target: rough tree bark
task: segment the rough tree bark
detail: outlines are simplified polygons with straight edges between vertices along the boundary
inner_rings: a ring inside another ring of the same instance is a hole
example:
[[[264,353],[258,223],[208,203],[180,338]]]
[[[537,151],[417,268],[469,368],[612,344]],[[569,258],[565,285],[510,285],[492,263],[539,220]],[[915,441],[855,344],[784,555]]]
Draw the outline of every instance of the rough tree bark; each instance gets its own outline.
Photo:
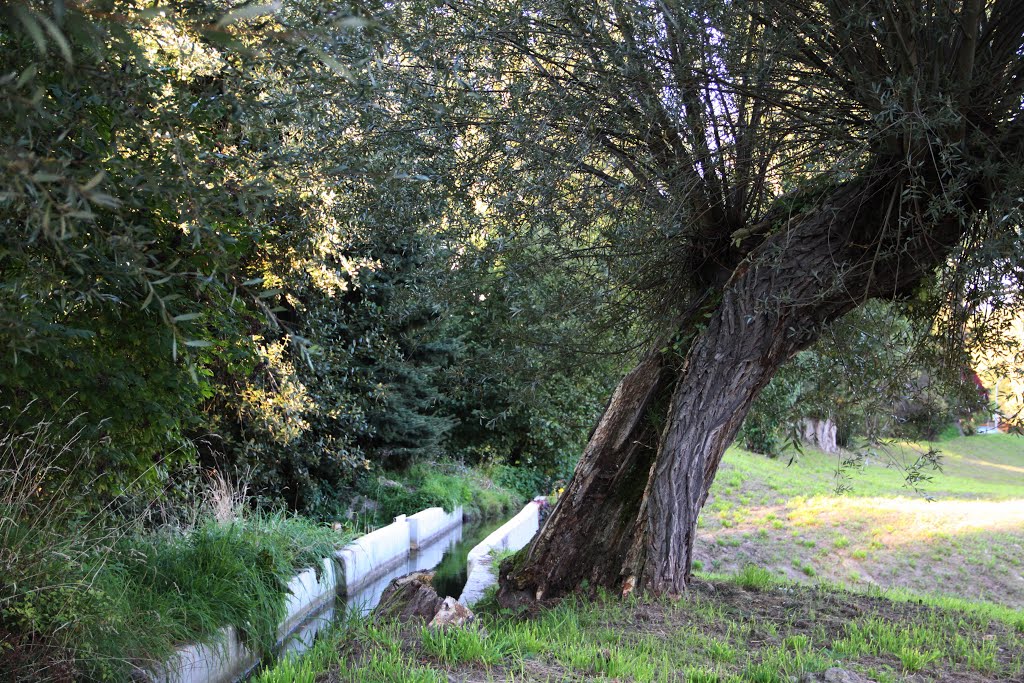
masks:
[[[799,423],[802,442],[826,453],[834,454],[839,451],[836,436],[837,429],[835,424],[830,418],[802,418]]]
[[[653,350],[617,386],[554,513],[562,520],[557,524],[546,523],[531,547],[537,551],[530,560],[542,559],[545,577],[533,582],[536,600],[542,598],[546,586],[554,582],[589,580],[596,585],[614,585],[621,573],[622,558],[629,550],[637,535],[641,500],[657,450],[659,430],[657,420],[661,420],[676,376],[663,352]]]
[[[918,231],[905,230],[886,217],[903,189],[897,163],[880,165],[860,179],[840,185],[810,209],[779,226],[736,267],[704,326],[685,331],[693,339],[682,363],[673,367],[666,352],[653,351],[618,386],[588,445],[563,498],[530,548],[502,567],[500,599],[510,603],[522,597],[555,597],[577,588],[583,580],[627,593],[639,589],[666,594],[681,594],[690,575],[697,520],[725,450],[732,441],[754,398],[787,359],[816,339],[823,326],[870,298],[906,295],[945,258],[960,236],[961,220],[937,221]]]

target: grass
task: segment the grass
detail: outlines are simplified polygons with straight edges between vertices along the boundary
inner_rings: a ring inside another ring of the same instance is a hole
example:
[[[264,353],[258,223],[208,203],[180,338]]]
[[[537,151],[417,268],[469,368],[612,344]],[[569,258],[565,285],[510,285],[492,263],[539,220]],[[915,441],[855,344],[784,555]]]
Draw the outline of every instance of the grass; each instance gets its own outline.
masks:
[[[314,683],[321,672],[329,669],[336,659],[333,642],[327,638],[322,638],[317,640],[311,648],[300,655],[291,654],[280,661],[271,669],[260,673],[252,679],[253,683]]]
[[[165,661],[178,645],[188,642],[214,642],[221,627],[234,625],[253,649],[268,649],[274,645],[277,625],[284,615],[287,582],[299,569],[314,566],[347,540],[347,536],[292,516],[246,513],[236,499],[226,494],[196,501],[194,510],[180,511],[191,523],[148,529],[140,521],[104,512],[87,515],[69,506],[61,497],[40,495],[50,474],[36,453],[18,457],[8,448],[1,469],[4,479],[0,510],[0,679],[24,681],[84,680],[128,680],[136,668]]]
[[[855,472],[848,482],[855,497],[889,496],[901,491],[906,495],[913,495],[906,487],[903,475],[898,468],[885,466],[890,458],[898,464],[908,465],[931,446],[942,453],[942,469],[925,488],[936,498],[981,498],[991,500],[1015,499],[1020,497],[1020,483],[1024,477],[1024,439],[1013,435],[992,434],[969,437],[961,437],[938,443],[895,443],[889,449],[889,455],[870,458],[871,462],[862,470]],[[786,498],[832,495],[836,487],[837,458],[811,449],[805,449],[803,454],[787,453],[775,459],[747,452],[735,446],[728,450],[716,479],[715,488],[719,493],[731,488],[737,497],[726,496],[731,501],[736,501],[742,491],[763,501],[764,493]],[[762,483],[767,490],[750,491],[750,480]],[[794,463],[789,465],[790,455],[795,457]]]
[[[290,656],[261,672],[252,679],[252,683],[319,683],[324,680],[325,672],[335,680],[371,683],[448,683],[447,677],[431,668],[423,666],[403,652],[403,638],[396,624],[376,624],[369,620],[348,618],[319,638],[313,648],[300,656]],[[338,656],[338,648],[346,643],[366,647],[367,655],[357,666]]]
[[[54,662],[39,662],[38,653],[53,650],[66,652],[63,668],[75,677],[90,680],[127,680],[135,666],[164,662],[178,645],[188,642],[214,642],[221,627],[233,625],[252,649],[269,651],[275,645],[277,625],[285,617],[286,583],[299,569],[321,566],[321,560],[346,539],[340,534],[298,518],[281,515],[254,515],[227,524],[209,520],[186,532],[131,533],[109,545],[98,543],[68,559],[59,542],[47,548],[47,538],[37,538],[31,580],[11,584],[0,599],[0,614],[11,633],[5,646],[16,654],[0,663],[0,673],[12,676],[11,680],[33,680],[29,670],[54,667]],[[34,641],[16,637],[16,633],[35,633]],[[61,678],[42,673],[37,679]]]
[[[123,587],[124,610],[161,621],[179,621],[180,629],[173,639],[180,642],[207,639],[222,626],[233,625],[254,649],[269,650],[275,645],[277,624],[285,617],[285,584],[298,570],[308,567],[320,568],[323,559],[341,544],[342,538],[330,529],[316,526],[300,518],[281,515],[255,515],[228,524],[210,521],[185,534],[150,534],[130,539],[118,545],[108,558],[105,573],[113,574]]]
[[[1013,608],[1024,606],[1024,439],[1000,433],[981,436],[952,438],[938,444],[895,444],[892,455],[897,462],[909,462],[933,445],[942,451],[943,470],[923,485],[927,498],[905,487],[902,473],[876,457],[846,482],[853,490],[842,494],[835,493],[837,458],[809,449],[788,467],[788,457],[774,460],[733,448],[727,453],[700,522],[695,558],[704,566],[717,571],[736,572],[751,562],[789,580],[838,582],[854,587],[906,588],[917,593],[940,589],[965,597],[1000,602]]]
[[[503,550],[492,551],[490,555],[491,561],[491,568],[495,576],[498,576],[500,572],[500,566],[505,560],[517,554],[518,550],[506,549],[501,549]]]
[[[776,581],[775,577],[767,570],[752,564],[746,564],[736,578],[737,584],[744,588],[764,590],[773,585]]]
[[[464,515],[470,519],[490,518],[514,510],[524,503],[523,496],[512,489],[497,484],[482,468],[472,468],[449,462],[418,463],[403,473],[388,472],[370,478],[360,484],[361,491],[376,502],[377,508],[371,524],[376,525],[389,523],[396,515],[409,514],[430,507],[438,506],[450,511],[459,506],[463,507]]]
[[[835,666],[852,669],[880,681],[904,681],[915,675],[948,680],[1016,680],[1024,674],[1024,629],[1017,629],[1024,612],[964,601],[954,605],[938,599],[920,598],[915,601],[848,592],[832,586],[806,587],[780,580],[762,568],[749,566],[734,576],[706,576],[681,600],[622,599],[599,592],[589,597],[575,596],[521,613],[495,609],[478,614],[479,624],[461,629],[431,630],[416,625],[368,620],[347,622],[332,633],[313,655],[318,665],[308,670],[319,683],[339,681],[521,681],[614,680],[644,683],[675,681],[757,682],[776,681],[782,683]],[[290,661],[261,675],[259,683],[301,680],[293,671],[306,671]]]

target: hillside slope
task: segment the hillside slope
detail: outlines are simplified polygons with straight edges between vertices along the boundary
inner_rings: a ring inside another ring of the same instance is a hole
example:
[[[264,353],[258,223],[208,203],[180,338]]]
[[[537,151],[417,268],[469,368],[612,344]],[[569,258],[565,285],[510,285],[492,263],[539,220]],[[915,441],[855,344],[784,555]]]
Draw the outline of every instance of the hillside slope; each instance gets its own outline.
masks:
[[[749,563],[768,568],[780,577],[805,582],[825,579],[858,588],[873,586],[988,600],[1015,608],[1024,607],[1024,438],[1001,434],[957,438],[932,446],[942,452],[942,469],[918,493],[904,486],[903,474],[891,464],[910,464],[928,445],[902,444],[874,458],[842,482],[852,490],[836,495],[838,457],[807,449],[788,466],[788,456],[775,460],[736,449],[728,451],[701,520],[696,555],[705,571],[733,573]]]

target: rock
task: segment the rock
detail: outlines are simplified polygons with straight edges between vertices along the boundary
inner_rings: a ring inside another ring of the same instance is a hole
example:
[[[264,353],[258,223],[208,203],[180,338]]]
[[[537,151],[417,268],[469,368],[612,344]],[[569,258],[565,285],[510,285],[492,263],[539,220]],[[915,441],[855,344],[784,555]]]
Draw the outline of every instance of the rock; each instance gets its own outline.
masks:
[[[427,625],[432,628],[441,628],[449,626],[459,627],[468,624],[473,621],[474,615],[472,611],[451,597],[446,597],[443,601],[441,606],[433,618]]]
[[[875,682],[857,673],[851,671],[838,668],[831,668],[823,672],[810,674],[806,674],[800,679],[801,683],[875,683]]]
[[[395,619],[402,622],[406,622],[416,619],[427,623],[429,627],[440,628],[449,626],[460,627],[470,623],[475,619],[472,611],[451,597],[441,599],[432,586],[433,572],[416,572],[394,579],[385,590],[374,612],[375,619]]]
[[[443,602],[431,585],[432,572],[415,572],[394,579],[384,591],[373,613],[376,619],[396,619],[403,622],[415,619],[430,622],[442,607]]]

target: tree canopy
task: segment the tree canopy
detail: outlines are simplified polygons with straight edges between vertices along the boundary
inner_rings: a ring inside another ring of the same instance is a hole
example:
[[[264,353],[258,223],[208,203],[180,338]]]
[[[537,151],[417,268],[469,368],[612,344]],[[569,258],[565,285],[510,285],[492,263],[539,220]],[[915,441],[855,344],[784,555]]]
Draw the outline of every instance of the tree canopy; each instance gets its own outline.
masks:
[[[505,596],[558,594],[585,580],[616,588],[679,592],[688,580],[696,520],[722,456],[760,394],[789,360],[824,336],[834,340],[791,366],[820,378],[846,359],[874,353],[847,314],[869,302],[860,330],[883,308],[905,367],[932,354],[959,378],[966,345],[989,345],[1000,327],[977,322],[994,311],[1011,315],[1019,304],[1024,10],[1013,0],[844,4],[831,1],[516,0],[504,2],[410,0],[344,7],[308,0],[272,4],[190,2],[162,8],[127,0],[53,4],[18,0],[0,13],[1,282],[0,287],[0,389],[10,431],[47,421],[81,424],[89,456],[65,452],[63,464],[85,496],[106,500],[138,487],[173,488],[187,463],[251,469],[263,502],[330,516],[360,473],[450,454],[468,461],[495,460],[531,467],[537,481],[565,476],[583,451],[566,497],[529,552],[505,573]],[[800,379],[824,396],[874,392],[878,365],[829,386]],[[586,445],[586,431],[612,385],[631,363]],[[922,375],[888,374],[904,388]]]

